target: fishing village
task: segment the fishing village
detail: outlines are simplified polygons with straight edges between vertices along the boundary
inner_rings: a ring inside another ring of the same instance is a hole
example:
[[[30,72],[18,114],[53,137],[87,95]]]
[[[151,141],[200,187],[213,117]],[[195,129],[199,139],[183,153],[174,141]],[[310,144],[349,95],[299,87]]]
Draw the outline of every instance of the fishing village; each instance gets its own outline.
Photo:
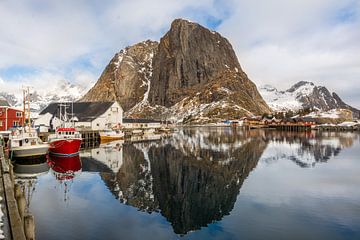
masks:
[[[196,1],[154,0],[150,1],[122,0],[98,1],[0,0],[0,240],[119,240],[236,240],[293,239],[360,240],[360,94],[359,74],[360,28],[360,1],[347,0],[297,1],[202,0]]]
[[[158,121],[146,119],[136,119],[124,118],[122,108],[118,102],[56,102],[49,105],[38,114],[36,118],[31,118],[30,99],[31,94],[28,87],[23,92],[23,109],[12,107],[3,99],[0,108],[1,117],[0,148],[1,169],[0,178],[0,196],[4,205],[2,214],[3,222],[3,234],[8,239],[35,239],[35,220],[29,209],[29,203],[31,196],[32,179],[37,175],[47,171],[50,167],[57,170],[56,177],[60,179],[71,179],[72,174],[81,168],[79,152],[96,147],[102,144],[108,144],[114,141],[118,144],[119,139],[122,143],[140,142],[156,140],[175,131],[179,128],[203,127],[228,128],[234,131],[249,131],[261,129],[265,129],[288,132],[336,131],[360,131],[360,123],[356,120],[336,124],[322,123],[320,119],[307,117],[277,118],[273,115],[256,116],[223,121],[217,124],[191,125],[182,125],[173,123],[169,121]],[[25,181],[21,179],[25,177]]]

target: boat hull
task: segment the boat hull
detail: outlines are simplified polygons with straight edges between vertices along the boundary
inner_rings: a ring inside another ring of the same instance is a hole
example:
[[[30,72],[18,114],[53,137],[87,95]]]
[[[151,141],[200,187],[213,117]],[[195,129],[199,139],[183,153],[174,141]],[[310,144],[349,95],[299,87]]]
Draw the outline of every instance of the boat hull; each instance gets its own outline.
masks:
[[[49,145],[47,144],[40,144],[42,145],[38,145],[26,147],[22,147],[14,148],[10,150],[12,157],[13,158],[25,158],[38,157],[43,156],[47,154],[49,150]]]
[[[50,150],[49,148],[50,154],[62,156],[66,156],[77,155],[79,152],[81,144],[81,139],[58,139],[60,140],[55,140],[51,142],[50,143]]]
[[[100,132],[100,138],[101,142],[107,142],[111,141],[124,139],[125,134],[123,132],[119,133],[110,133]]]

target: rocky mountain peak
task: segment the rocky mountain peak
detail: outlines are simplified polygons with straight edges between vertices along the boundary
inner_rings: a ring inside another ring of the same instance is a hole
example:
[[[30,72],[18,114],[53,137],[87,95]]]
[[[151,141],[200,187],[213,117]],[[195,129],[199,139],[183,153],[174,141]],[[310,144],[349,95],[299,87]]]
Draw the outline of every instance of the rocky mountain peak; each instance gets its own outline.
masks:
[[[170,29],[160,41],[158,49],[158,53],[154,60],[154,68],[152,85],[150,93],[150,97],[151,103],[168,107],[172,106],[184,97],[178,94],[180,89],[186,89],[198,85],[204,85],[213,79],[217,73],[229,69],[233,69],[242,72],[240,65],[230,43],[218,34],[207,29],[198,24],[182,19],[177,19],[173,21]]]
[[[142,101],[147,101],[152,73],[153,58],[157,51],[158,42],[149,40],[147,40],[125,48],[117,52],[103,72],[95,86],[80,100],[83,101],[112,101],[117,100],[126,112],[138,103]]]
[[[354,108],[343,102],[343,100],[335,93],[331,93],[326,87],[322,86],[318,86],[311,82],[305,81],[300,81],[285,91],[279,91],[274,88],[270,86],[264,86],[260,88],[260,92],[265,100],[274,111],[286,111],[290,110],[295,111],[303,109],[312,109],[320,111],[328,111],[334,109],[348,109],[352,111],[354,117],[360,117],[360,112],[358,109]]]
[[[176,19],[171,24],[169,31],[161,38],[159,43],[150,40],[125,48],[115,55],[108,65],[95,85],[81,100],[86,101],[108,101],[117,100],[123,107],[128,117],[141,117],[161,119],[172,119],[176,121],[182,121],[186,118],[192,121],[203,122],[219,121],[223,119],[234,118],[251,115],[258,115],[271,111],[258,92],[255,84],[251,82],[241,68],[235,53],[229,41],[220,35],[196,23],[182,19]]]
[[[299,89],[302,88],[306,87],[306,86],[310,88],[313,88],[315,86],[314,83],[307,81],[299,81],[299,82],[295,84],[287,90],[285,91],[290,92],[294,92]]]

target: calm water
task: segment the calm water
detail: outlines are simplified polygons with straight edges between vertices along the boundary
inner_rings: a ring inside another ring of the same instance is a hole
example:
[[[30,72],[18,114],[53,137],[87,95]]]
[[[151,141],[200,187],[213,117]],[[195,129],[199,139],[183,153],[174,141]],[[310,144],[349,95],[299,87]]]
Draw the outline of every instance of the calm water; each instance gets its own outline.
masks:
[[[50,169],[46,163],[29,166],[16,166],[18,181],[26,188],[30,212],[35,215],[37,239],[243,239],[360,239],[360,135],[353,133],[284,133],[273,131],[257,131],[245,132],[222,128],[194,128],[181,130],[173,135],[149,142],[126,144],[117,142],[82,152],[80,158],[66,159],[50,159]]]

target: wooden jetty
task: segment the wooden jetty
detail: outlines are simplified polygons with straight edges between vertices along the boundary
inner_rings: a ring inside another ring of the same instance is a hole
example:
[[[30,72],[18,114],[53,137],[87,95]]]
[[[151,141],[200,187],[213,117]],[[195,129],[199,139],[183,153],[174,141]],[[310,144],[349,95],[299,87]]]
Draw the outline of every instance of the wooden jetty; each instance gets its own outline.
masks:
[[[4,221],[3,230],[5,238],[6,239],[22,240],[29,239],[35,239],[35,226],[34,217],[30,214],[26,212],[26,202],[24,194],[21,190],[19,186],[15,184],[15,179],[12,165],[9,159],[5,153],[4,143],[1,139],[0,148],[0,159],[1,163],[0,180],[0,194],[3,198],[2,205],[2,210],[4,214],[3,223]]]

